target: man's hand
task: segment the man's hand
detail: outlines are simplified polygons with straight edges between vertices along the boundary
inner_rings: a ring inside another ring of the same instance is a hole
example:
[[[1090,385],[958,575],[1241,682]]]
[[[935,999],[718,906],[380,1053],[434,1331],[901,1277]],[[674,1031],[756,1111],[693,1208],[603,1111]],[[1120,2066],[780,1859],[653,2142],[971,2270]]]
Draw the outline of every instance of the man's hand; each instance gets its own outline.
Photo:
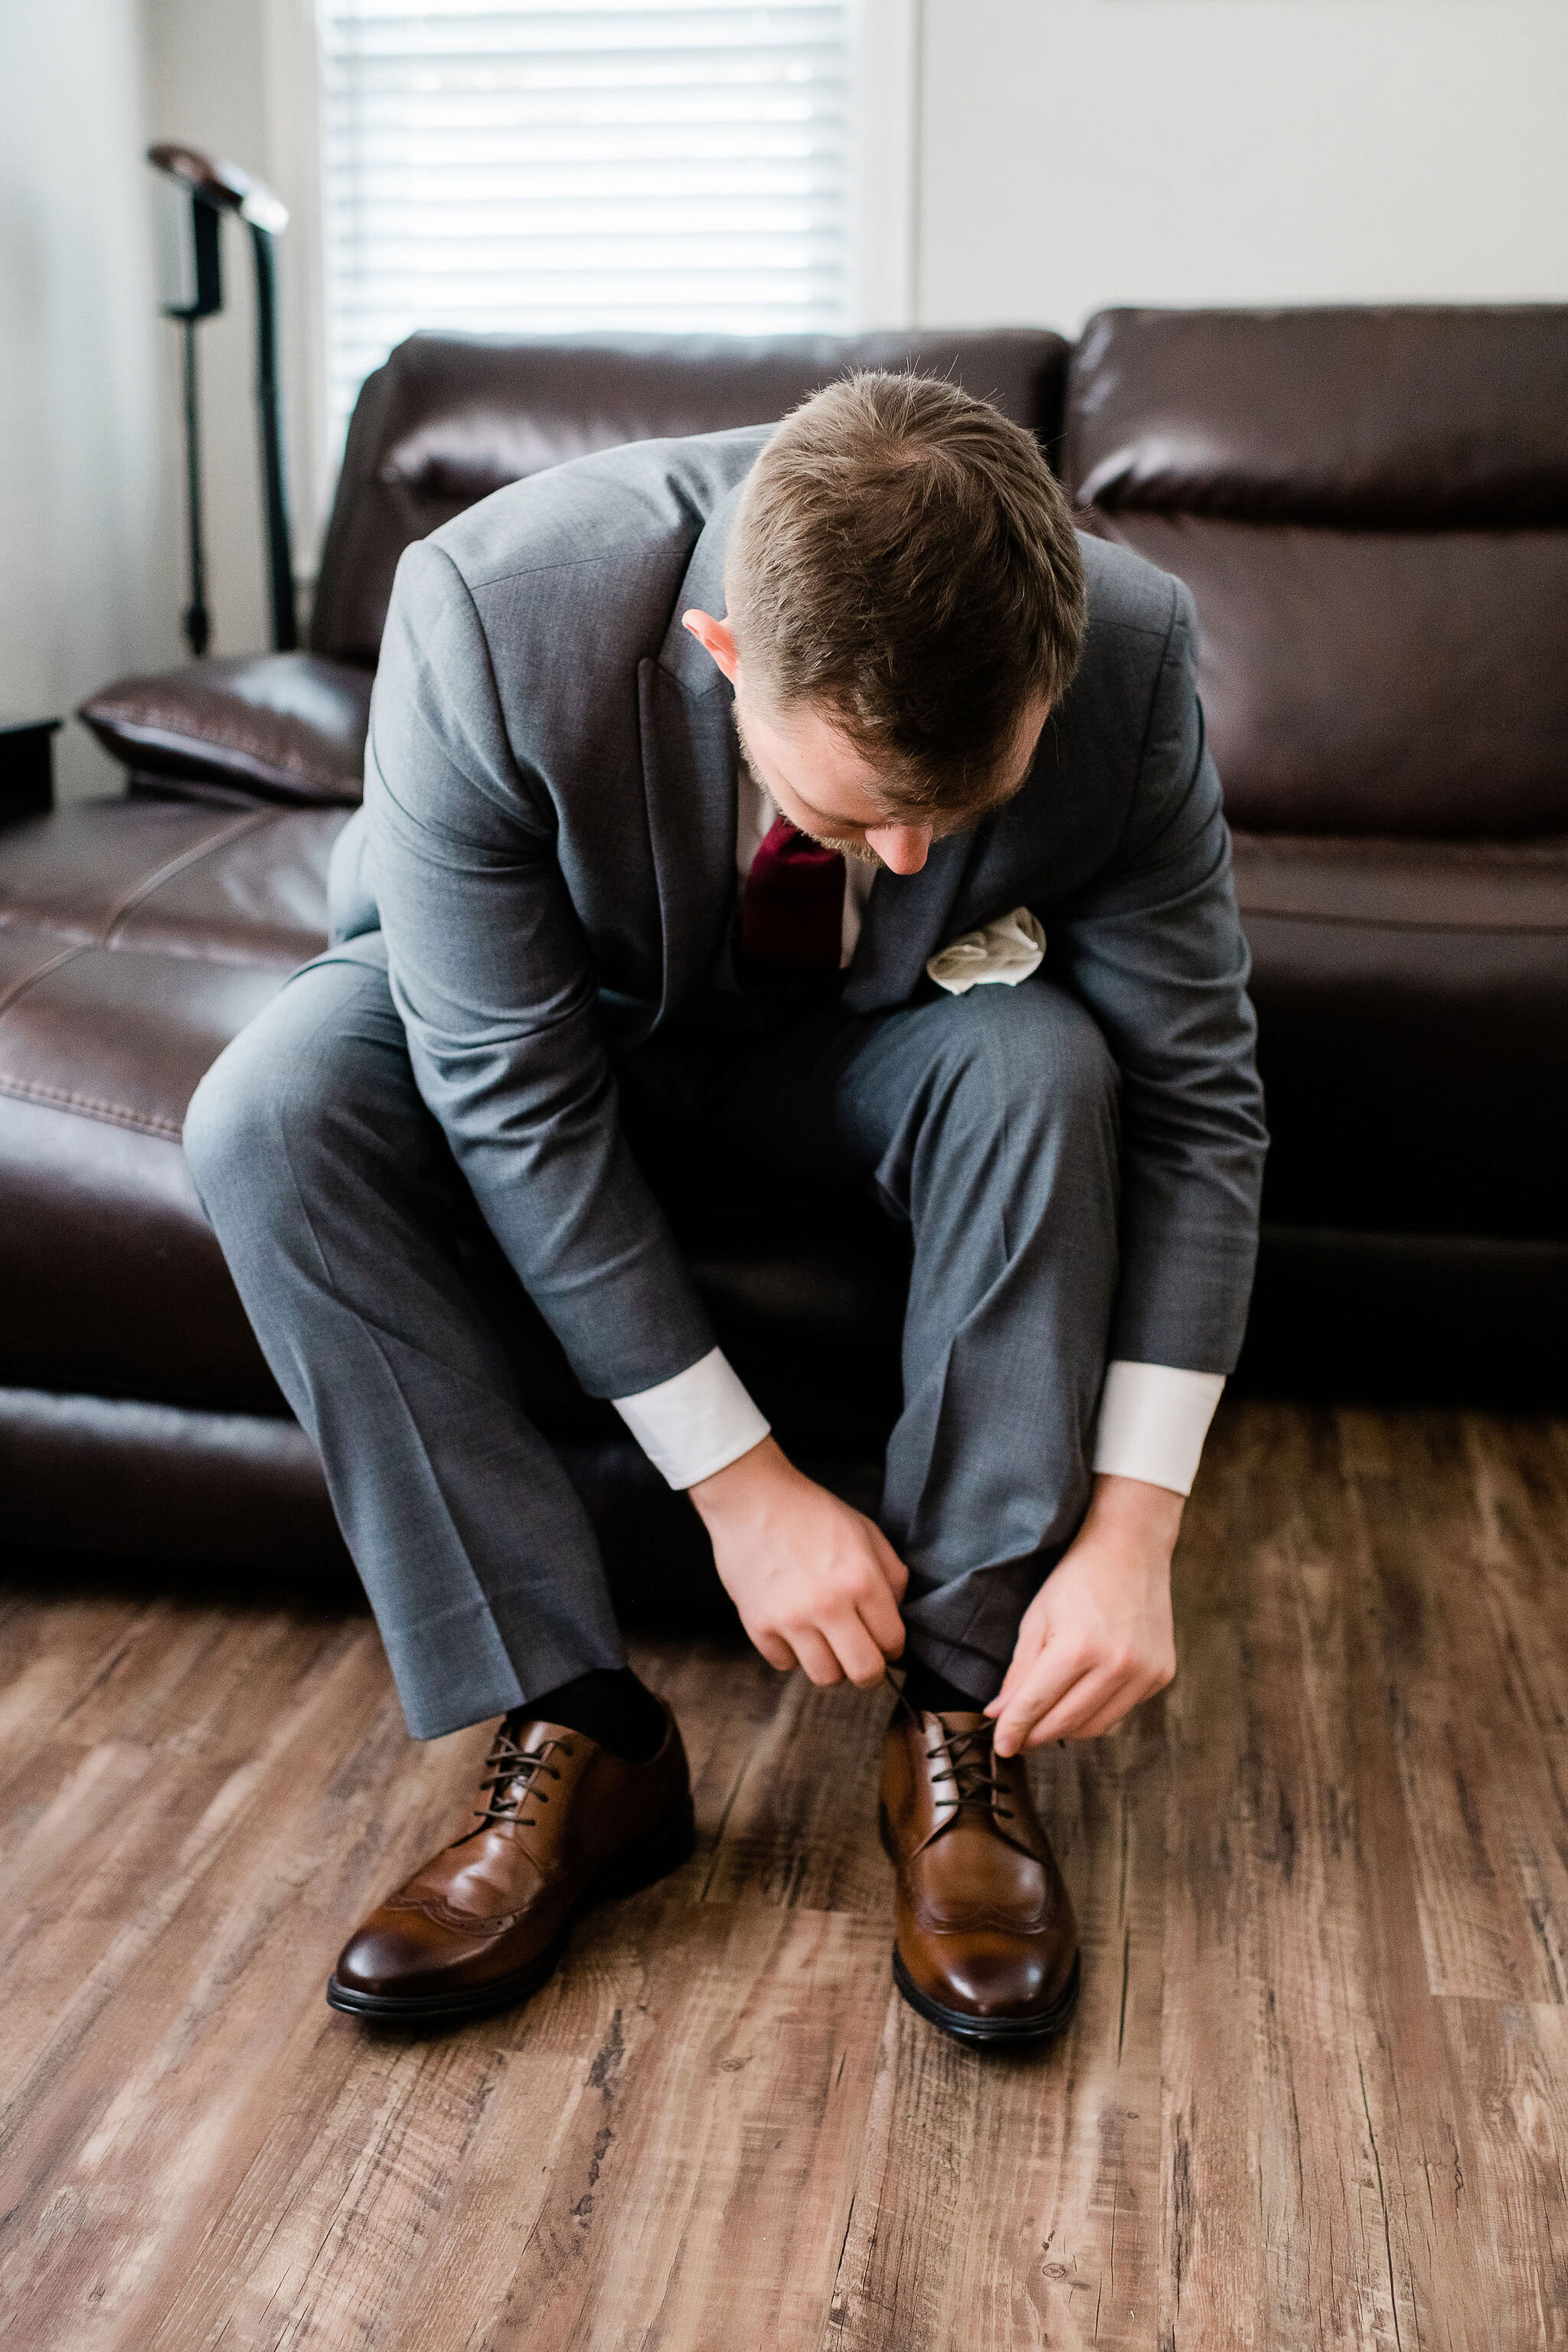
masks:
[[[1059,1739],[1095,1738],[1115,1727],[1137,1704],[1171,1683],[1175,1667],[1169,1569],[1184,1504],[1182,1496],[1140,1480],[1103,1475],[1094,1480],[1091,1504],[1079,1534],[1026,1611],[1001,1692],[984,1711],[997,1721],[995,1752],[1005,1757]]]
[[[886,1662],[901,1654],[905,1634],[898,1609],[909,1571],[872,1521],[798,1472],[770,1436],[740,1459],[689,1490],[711,1538],[719,1574],[739,1612],[747,1634],[769,1664],[784,1672],[798,1663],[813,1683],[826,1686],[847,1678],[864,1690],[882,1682]]]

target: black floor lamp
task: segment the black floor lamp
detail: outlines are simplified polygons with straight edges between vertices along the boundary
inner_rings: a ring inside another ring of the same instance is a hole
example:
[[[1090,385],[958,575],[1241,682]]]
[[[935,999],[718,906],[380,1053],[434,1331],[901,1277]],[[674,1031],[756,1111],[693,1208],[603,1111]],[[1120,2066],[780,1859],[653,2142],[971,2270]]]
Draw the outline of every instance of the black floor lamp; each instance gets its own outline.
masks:
[[[192,597],[183,623],[194,656],[204,656],[209,637],[199,447],[195,329],[198,321],[222,310],[220,216],[226,211],[237,214],[250,230],[256,278],[257,375],[273,644],[279,650],[292,650],[298,642],[283,456],[277,352],[276,239],[288,224],[288,209],[270,190],[237,167],[179,144],[151,146],[148,159],[163,176],[160,252],[162,308],[183,325],[184,339],[184,420]]]

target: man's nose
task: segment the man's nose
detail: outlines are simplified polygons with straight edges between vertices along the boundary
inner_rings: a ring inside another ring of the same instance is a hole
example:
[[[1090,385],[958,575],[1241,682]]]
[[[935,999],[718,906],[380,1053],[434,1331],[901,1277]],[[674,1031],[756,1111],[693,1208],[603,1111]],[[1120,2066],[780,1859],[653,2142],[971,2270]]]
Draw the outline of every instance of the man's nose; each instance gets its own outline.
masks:
[[[933,835],[931,826],[895,825],[867,830],[867,842],[889,870],[900,875],[910,875],[920,871],[926,862]]]

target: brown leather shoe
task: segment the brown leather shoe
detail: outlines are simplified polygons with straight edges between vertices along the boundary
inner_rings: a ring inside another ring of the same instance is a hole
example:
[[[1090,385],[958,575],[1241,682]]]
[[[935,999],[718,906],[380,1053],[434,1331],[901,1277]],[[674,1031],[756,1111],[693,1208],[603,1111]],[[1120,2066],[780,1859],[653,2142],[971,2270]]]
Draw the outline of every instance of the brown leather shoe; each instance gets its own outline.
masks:
[[[1072,1906],[1047,1836],[1033,1808],[1022,1758],[996,1759],[991,1721],[979,1713],[916,1714],[900,1704],[885,1738],[880,1819],[883,1843],[898,1872],[894,1974],[901,1995],[921,2015],[963,2042],[1012,2045],[1043,2040],[1065,2027],[1077,2002],[1079,1982],[1078,1936]]]
[[[679,1866],[692,1851],[694,1832],[687,1759],[679,1729],[668,1709],[665,1738],[651,1761],[629,1764],[580,1732],[515,1711],[500,1725],[479,1793],[475,1825],[439,1853],[373,1913],[345,1946],[326,1991],[330,2005],[360,2016],[397,2021],[459,2019],[517,2002],[531,1995],[552,1972],[575,1913],[600,1896],[631,1894]]]

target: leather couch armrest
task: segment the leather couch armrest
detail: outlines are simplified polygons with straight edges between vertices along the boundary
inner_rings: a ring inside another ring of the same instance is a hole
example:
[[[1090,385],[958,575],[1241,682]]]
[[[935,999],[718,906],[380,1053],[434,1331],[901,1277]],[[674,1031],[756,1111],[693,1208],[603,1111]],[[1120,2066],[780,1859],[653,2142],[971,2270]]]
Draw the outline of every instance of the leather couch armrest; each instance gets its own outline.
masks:
[[[203,662],[153,676],[122,678],[97,691],[79,712],[113,756],[145,778],[233,787],[257,799],[313,804],[353,804],[362,797],[363,751],[373,678],[370,671],[310,654],[291,652]]]

